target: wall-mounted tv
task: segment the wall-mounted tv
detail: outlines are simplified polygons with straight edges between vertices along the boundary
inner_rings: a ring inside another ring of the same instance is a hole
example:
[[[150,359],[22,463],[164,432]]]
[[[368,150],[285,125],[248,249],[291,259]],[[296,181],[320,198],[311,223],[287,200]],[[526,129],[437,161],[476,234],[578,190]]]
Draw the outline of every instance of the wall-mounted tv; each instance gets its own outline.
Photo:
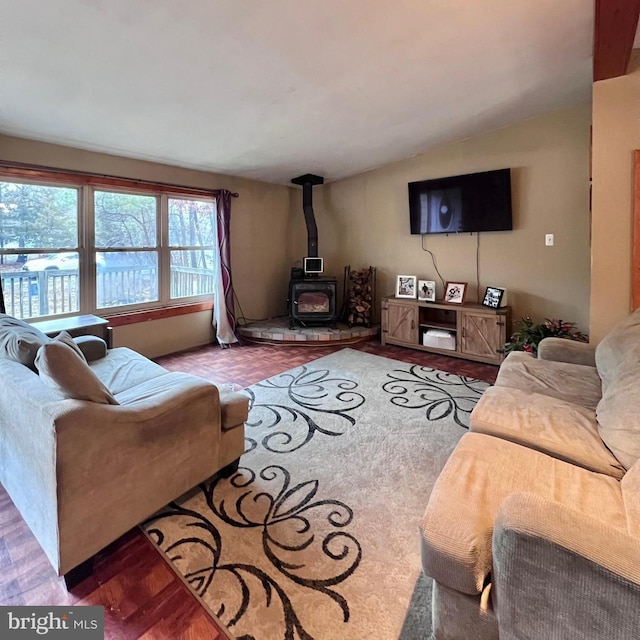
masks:
[[[510,168],[408,183],[411,234],[454,233],[462,233],[512,230],[512,213]]]

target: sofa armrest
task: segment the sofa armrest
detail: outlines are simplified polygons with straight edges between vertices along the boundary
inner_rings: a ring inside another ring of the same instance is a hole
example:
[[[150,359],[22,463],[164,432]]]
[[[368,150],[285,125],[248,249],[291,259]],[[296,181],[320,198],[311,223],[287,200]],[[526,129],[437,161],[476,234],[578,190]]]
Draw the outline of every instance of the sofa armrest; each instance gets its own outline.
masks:
[[[538,358],[541,359],[595,367],[595,346],[590,344],[563,338],[548,337],[541,340],[538,346]]]
[[[105,357],[107,353],[107,344],[102,338],[91,335],[84,335],[73,338],[73,340],[80,349],[88,363]]]
[[[0,480],[24,519],[38,540],[53,565],[57,570],[57,523],[55,465],[56,461],[55,450],[56,435],[51,414],[64,399],[62,395],[43,384],[37,373],[20,363],[4,358],[0,358],[0,464]]]
[[[175,372],[153,378],[117,395],[120,405],[97,404],[79,400],[64,400],[55,407],[55,414],[60,553],[60,573],[65,573],[161,508],[220,469],[220,407],[218,390],[211,382]]]
[[[493,594],[501,640],[578,640],[608,638],[619,640],[636,640],[640,624],[640,540],[630,536],[624,531],[546,498],[531,494],[522,493],[509,496],[502,505],[496,521],[493,538]]]

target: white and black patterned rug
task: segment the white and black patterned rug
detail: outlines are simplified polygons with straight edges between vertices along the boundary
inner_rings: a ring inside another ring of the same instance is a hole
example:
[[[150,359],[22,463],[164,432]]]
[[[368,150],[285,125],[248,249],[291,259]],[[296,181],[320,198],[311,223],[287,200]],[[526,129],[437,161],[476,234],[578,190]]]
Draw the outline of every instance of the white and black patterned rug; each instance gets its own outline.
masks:
[[[469,415],[488,383],[349,349],[345,349],[250,387],[251,409],[246,431],[247,449],[238,472],[229,479],[213,478],[150,519],[143,528],[214,614],[241,640],[397,640],[417,640],[430,636],[430,585],[421,576],[418,526],[435,479],[468,424]]]

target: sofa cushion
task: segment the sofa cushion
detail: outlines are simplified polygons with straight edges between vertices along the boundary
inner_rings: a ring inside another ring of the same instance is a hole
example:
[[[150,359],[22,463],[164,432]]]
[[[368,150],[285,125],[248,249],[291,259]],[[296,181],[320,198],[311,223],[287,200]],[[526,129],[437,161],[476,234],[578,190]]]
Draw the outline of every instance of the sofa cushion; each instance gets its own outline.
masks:
[[[13,360],[25,365],[35,371],[34,361],[38,350],[42,345],[50,340],[43,332],[23,321],[6,314],[0,314],[0,356]]]
[[[106,357],[91,362],[90,366],[92,370],[108,389],[115,395],[151,379],[166,374],[168,370],[153,362],[142,355],[126,347],[118,347],[109,350]]]
[[[615,382],[609,385],[597,407],[596,413],[598,424],[598,429],[600,436],[606,445],[618,459],[626,469],[631,468],[640,458],[640,371],[634,372],[629,370],[625,376],[619,373]]]
[[[188,396],[194,393],[200,396],[206,391],[210,396],[208,405],[212,406],[217,414],[216,388],[214,384],[205,379],[183,372],[170,372],[165,370],[164,374],[144,381],[117,394],[117,399],[121,406],[131,409],[136,409],[146,405],[164,405],[163,410],[172,410],[168,397],[173,397],[176,404],[183,403]]]
[[[35,360],[35,365],[38,370],[41,380],[48,386],[61,392],[64,397],[104,404],[118,404],[118,402],[92,371],[79,348],[66,333],[62,332],[59,336],[41,346],[38,350]]]
[[[537,359],[530,354],[523,352],[511,352],[503,362],[500,367],[495,385],[520,389],[524,391],[557,398],[565,401],[592,409],[596,407],[601,397],[601,382],[596,369],[589,366]]]
[[[505,439],[542,452],[557,458],[599,473],[603,473],[619,479],[624,475],[625,469],[604,444],[599,434],[594,411],[559,399],[508,387],[492,387],[487,389],[472,412],[470,420],[470,430]]]
[[[630,366],[637,369],[640,358],[640,308],[617,325],[606,335],[596,347],[595,356],[598,373],[602,380],[603,395],[609,386]]]
[[[436,481],[420,526],[422,541],[422,560],[425,573],[446,586],[471,595],[479,594],[492,568],[492,539],[494,523],[503,500],[512,493],[525,492],[549,498],[625,531],[627,527],[620,482],[611,477],[595,473],[505,440],[478,433],[468,433],[463,436]]]

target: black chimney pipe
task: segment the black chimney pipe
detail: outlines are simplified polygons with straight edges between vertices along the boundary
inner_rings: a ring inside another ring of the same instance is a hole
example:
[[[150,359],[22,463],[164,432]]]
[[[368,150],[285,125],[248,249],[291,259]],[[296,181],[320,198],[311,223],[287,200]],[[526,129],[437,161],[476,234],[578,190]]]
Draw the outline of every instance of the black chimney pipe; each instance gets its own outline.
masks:
[[[291,180],[292,183],[303,187],[303,208],[308,237],[308,242],[307,257],[318,257],[318,241],[317,228],[312,203],[312,190],[313,186],[323,184],[325,178],[312,174],[305,174]]]

